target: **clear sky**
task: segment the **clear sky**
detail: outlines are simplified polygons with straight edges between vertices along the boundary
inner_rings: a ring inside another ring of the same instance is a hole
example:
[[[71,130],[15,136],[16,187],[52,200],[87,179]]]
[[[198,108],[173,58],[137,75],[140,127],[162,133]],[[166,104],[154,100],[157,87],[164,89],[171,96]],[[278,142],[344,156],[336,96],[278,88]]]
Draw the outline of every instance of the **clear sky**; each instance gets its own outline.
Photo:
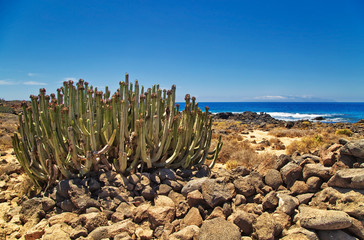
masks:
[[[138,79],[143,86],[150,87],[157,82],[165,89],[176,83],[178,100],[182,100],[186,92],[197,97],[198,102],[215,101],[323,101],[327,100],[342,101],[364,101],[364,0],[295,1],[289,0],[272,1],[265,0],[257,1],[245,0],[229,1],[225,0],[215,1],[188,0],[178,1],[141,1],[45,0],[0,0],[0,97],[7,100],[28,99],[30,94],[37,94],[39,89],[45,87],[48,93],[55,92],[65,79],[84,79],[94,86],[103,87],[107,85],[114,91],[127,71],[131,80]]]

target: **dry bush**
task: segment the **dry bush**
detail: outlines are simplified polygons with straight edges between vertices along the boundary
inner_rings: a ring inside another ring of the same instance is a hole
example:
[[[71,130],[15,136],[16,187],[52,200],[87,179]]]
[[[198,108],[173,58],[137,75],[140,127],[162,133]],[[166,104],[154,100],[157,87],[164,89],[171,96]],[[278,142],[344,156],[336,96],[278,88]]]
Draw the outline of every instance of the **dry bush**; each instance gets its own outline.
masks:
[[[311,130],[301,129],[296,129],[294,128],[290,129],[279,127],[277,128],[275,128],[269,131],[269,135],[271,135],[277,137],[288,137],[292,138],[299,137],[303,137],[305,136],[314,134],[315,133]]]
[[[339,129],[335,131],[335,134],[338,135],[343,135],[350,136],[354,133],[349,129]]]
[[[244,151],[242,150],[254,151],[250,143],[246,141],[237,141],[239,140],[233,138],[231,139],[227,136],[222,139],[223,145],[223,146],[219,155],[218,162],[225,163],[229,160],[232,159],[232,155],[236,153],[237,152]]]
[[[322,135],[315,135],[313,136],[308,136],[304,137],[299,140],[296,140],[286,147],[286,153],[288,154],[292,154],[297,151],[297,152],[304,153],[310,153],[323,146],[328,143],[327,138],[326,141]]]

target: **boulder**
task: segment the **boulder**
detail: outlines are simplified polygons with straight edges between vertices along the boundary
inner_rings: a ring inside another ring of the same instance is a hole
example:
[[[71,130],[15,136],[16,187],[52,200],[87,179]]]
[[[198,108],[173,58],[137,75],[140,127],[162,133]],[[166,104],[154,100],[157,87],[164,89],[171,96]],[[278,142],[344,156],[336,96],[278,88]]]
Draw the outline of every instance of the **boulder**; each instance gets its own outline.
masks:
[[[294,182],[302,177],[302,168],[298,165],[292,162],[289,162],[288,164],[281,168],[280,172],[283,180],[286,185],[290,188],[294,183]]]
[[[313,176],[320,177],[321,179],[326,181],[331,177],[330,172],[331,167],[325,167],[324,165],[320,164],[306,164],[303,169],[303,178],[306,180],[311,177]]]
[[[267,212],[264,212],[263,214],[258,217],[256,221],[253,225],[258,239],[265,240],[272,240],[276,237],[281,233],[282,229],[275,221],[275,220],[272,216],[272,215]]]
[[[279,199],[278,200],[277,193],[274,191],[273,191],[269,193],[263,198],[262,205],[264,210],[273,210],[277,207]]]
[[[324,210],[301,206],[299,209],[299,219],[301,226],[309,229],[324,230],[337,230],[347,228],[352,226],[352,221],[349,215],[343,211],[329,210]]]
[[[191,225],[186,227],[181,230],[170,235],[169,238],[171,240],[191,240],[196,238],[199,233],[200,229],[200,228],[195,225]]]
[[[319,240],[318,236],[316,235],[315,231],[311,231],[307,229],[302,227],[292,226],[291,228],[286,231],[282,240],[297,240],[295,239],[304,240]]]
[[[205,221],[202,225],[200,229],[199,234],[197,238],[199,240],[218,240],[223,239],[236,240],[240,240],[241,238],[240,230],[239,229],[236,225],[221,218],[213,218],[215,219]]]
[[[299,204],[299,200],[297,198],[287,194],[282,193],[278,193],[277,196],[279,200],[277,210],[281,211],[289,215],[293,214],[295,209],[296,209]]]
[[[340,149],[340,153],[346,155],[353,156],[357,158],[364,159],[364,139],[359,139],[361,140],[354,140],[347,143]]]
[[[204,178],[198,178],[190,181],[182,188],[181,193],[186,196],[189,192],[191,192],[195,190],[201,190],[202,183],[206,181],[208,178],[206,177],[202,177]]]
[[[100,212],[100,213],[93,212],[93,213],[82,214],[80,217],[81,221],[83,222],[86,229],[87,229],[89,233],[98,227],[103,226],[107,226],[109,225],[108,220],[105,214]]]
[[[208,179],[202,183],[202,194],[207,204],[212,208],[213,208],[219,205],[228,201],[234,197],[235,191],[234,185],[230,183],[220,182],[215,179]]]
[[[242,210],[238,210],[228,217],[228,221],[233,223],[239,227],[242,232],[246,235],[251,235],[251,234],[253,231],[253,225],[256,221],[256,216],[255,218],[254,214],[249,213]]]
[[[309,189],[308,185],[303,181],[296,181],[292,186],[290,189],[292,193],[293,194],[295,195],[307,193]]]
[[[203,220],[199,211],[197,208],[194,207],[190,209],[186,215],[183,220],[183,224],[187,226],[191,225],[195,225],[199,227],[200,227],[203,221]]]
[[[354,237],[341,230],[334,230],[324,231],[320,230],[322,231],[318,231],[318,235],[320,239],[321,240],[336,240],[340,239],[351,240],[356,240],[358,239]]]
[[[254,195],[256,191],[255,187],[254,187],[250,177],[248,176],[244,176],[246,177],[240,177],[235,180],[233,182],[236,189],[237,193],[244,195],[246,197],[248,197]]]
[[[173,200],[166,196],[162,195],[159,195],[155,200],[155,205],[148,208],[147,212],[149,220],[152,225],[152,229],[160,225],[164,225],[173,221],[175,217],[176,212],[175,205],[173,201]]]
[[[274,189],[278,189],[279,186],[283,184],[283,181],[281,175],[279,171],[275,169],[270,169],[266,174],[264,179],[265,183]]]
[[[56,224],[46,229],[43,236],[42,237],[43,240],[59,240],[70,239],[70,235],[73,229],[69,226],[63,223],[59,223],[61,224]]]
[[[337,171],[333,177],[332,176],[328,182],[328,185],[332,187],[352,188],[357,189],[364,189],[364,168],[356,168],[354,169],[344,169]]]

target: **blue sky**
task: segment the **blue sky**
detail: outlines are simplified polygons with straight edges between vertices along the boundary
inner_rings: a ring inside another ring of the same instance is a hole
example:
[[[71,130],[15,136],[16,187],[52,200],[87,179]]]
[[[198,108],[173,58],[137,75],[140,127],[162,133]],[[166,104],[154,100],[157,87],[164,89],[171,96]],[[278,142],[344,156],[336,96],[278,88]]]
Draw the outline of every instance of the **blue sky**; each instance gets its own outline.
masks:
[[[86,0],[70,1],[36,0],[32,1],[12,0],[0,0],[0,97],[8,100],[29,99],[29,95],[38,93],[39,88],[45,87],[48,93],[55,92],[65,79],[84,79],[94,86],[103,87],[107,85],[114,91],[127,71],[132,80],[138,79],[143,86],[150,87],[157,82],[165,89],[176,83],[178,100],[182,100],[186,92],[196,97],[199,102],[217,101],[364,101],[364,1],[285,1],[169,1],[100,1]]]

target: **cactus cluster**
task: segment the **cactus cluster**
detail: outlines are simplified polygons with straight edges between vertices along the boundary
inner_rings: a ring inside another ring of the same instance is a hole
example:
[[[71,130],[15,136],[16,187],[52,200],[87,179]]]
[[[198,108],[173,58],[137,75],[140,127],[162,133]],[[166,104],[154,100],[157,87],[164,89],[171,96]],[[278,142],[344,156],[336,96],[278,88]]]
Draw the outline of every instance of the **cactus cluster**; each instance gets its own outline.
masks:
[[[209,152],[212,132],[212,119],[208,112],[208,107],[204,113],[199,109],[195,98],[187,94],[185,98],[185,109],[180,113],[179,105],[175,103],[175,85],[168,91],[160,89],[158,84],[144,91],[144,87],[139,85],[137,81],[130,83],[126,73],[125,81],[121,82],[118,90],[111,96],[107,86],[104,92],[96,90],[81,78],[75,87],[72,81],[66,81],[56,94],[46,95],[45,89],[41,89],[38,96],[31,95],[31,106],[22,103],[22,112],[19,116],[19,133],[15,133],[12,139],[14,150],[18,160],[26,172],[37,185],[44,186],[64,178],[81,177],[92,171],[98,171],[102,168],[109,170],[113,169],[119,172],[125,173],[157,167],[178,168],[188,168],[192,166],[204,164],[206,159],[211,160],[210,167],[213,167],[222,146],[220,138],[215,149]]]

